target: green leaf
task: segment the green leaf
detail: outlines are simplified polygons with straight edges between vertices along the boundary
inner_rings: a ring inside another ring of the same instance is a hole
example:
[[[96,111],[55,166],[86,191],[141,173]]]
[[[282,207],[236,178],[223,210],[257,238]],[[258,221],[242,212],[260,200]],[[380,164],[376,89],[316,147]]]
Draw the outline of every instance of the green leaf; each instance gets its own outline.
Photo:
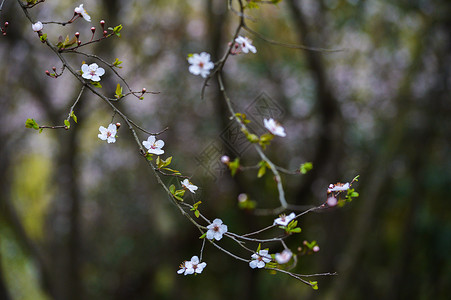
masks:
[[[39,130],[39,126],[34,119],[30,119],[30,118],[26,120],[25,127],[28,128],[32,128],[36,130]]]
[[[112,64],[113,66],[119,68],[123,68],[120,66],[118,66],[124,62],[122,61],[120,61],[117,57],[114,62]]]
[[[77,121],[77,117],[74,112],[75,111],[71,111],[70,116],[74,121],[75,123],[79,123]]]
[[[152,161],[153,159],[153,154],[147,152],[145,156],[148,161]]]
[[[170,193],[174,195],[175,191],[175,186],[172,184],[169,188],[169,191],[172,192]]]
[[[262,135],[261,134],[259,144],[265,149],[267,145],[269,145],[271,141],[274,137],[274,135],[267,133],[266,133]]]
[[[64,121],[64,125],[68,128],[70,128],[70,123],[66,118]]]
[[[317,290],[318,290],[318,285],[317,281],[309,281],[309,282],[311,285],[312,289]]]
[[[47,39],[47,34],[45,33],[40,36],[40,40],[41,42],[45,42]]]
[[[300,169],[300,173],[305,174],[311,170],[313,169],[313,165],[312,162],[307,162],[303,164],[301,164],[299,171]]]
[[[120,25],[115,26],[114,28],[110,27],[108,29],[113,31],[113,35],[114,34],[119,37],[121,37],[120,31],[121,31],[123,27],[121,23]]]
[[[351,181],[355,181],[358,182],[358,180],[360,176],[360,175],[355,176],[357,177],[353,177],[355,178]]]
[[[249,133],[246,133],[246,137],[251,143],[255,143],[259,142],[259,137],[257,135]]]
[[[118,100],[119,99],[124,95],[122,93],[123,89],[118,82],[115,92],[115,96]]]
[[[194,213],[197,218],[199,218],[200,214],[198,210],[195,210]]]
[[[166,170],[174,173],[174,175],[181,175],[180,171],[179,171],[169,168],[166,167],[161,169]]]
[[[99,82],[91,81],[91,83],[94,87],[101,88],[102,88],[102,86]]]
[[[231,172],[231,175],[234,176],[237,172],[240,166],[239,159],[240,158],[236,158],[233,162],[230,162],[228,166]]]
[[[257,248],[256,252],[259,252],[261,249],[261,244],[260,242]]]
[[[262,161],[259,163],[260,167],[258,171],[257,177],[260,178],[266,173],[267,163],[264,161]]]
[[[200,239],[204,239],[205,238],[207,233],[205,233],[198,238]]]

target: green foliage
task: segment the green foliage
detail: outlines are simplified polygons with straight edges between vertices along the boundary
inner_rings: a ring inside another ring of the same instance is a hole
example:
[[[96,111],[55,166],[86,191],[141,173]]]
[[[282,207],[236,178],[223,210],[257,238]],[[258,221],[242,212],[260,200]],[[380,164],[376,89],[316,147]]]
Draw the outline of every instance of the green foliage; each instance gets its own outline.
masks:
[[[120,61],[117,57],[113,63],[112,62],[113,67],[121,68],[123,67],[119,65],[122,64],[123,62],[124,61]]]
[[[74,112],[75,111],[71,111],[70,116],[74,121],[75,123],[79,123],[76,121],[78,121],[77,117]]]
[[[32,128],[36,130],[39,130],[39,126],[35,120],[33,119],[28,118],[26,121],[25,126],[27,128]]]
[[[228,166],[231,172],[231,175],[234,176],[236,174],[240,167],[239,158],[236,158],[236,159],[228,164]]]
[[[91,83],[94,87],[101,88],[102,88],[102,85],[99,83],[101,82],[91,81]]]
[[[110,27],[108,29],[113,31],[113,35],[114,34],[119,37],[121,37],[121,33],[120,32],[123,28],[122,24],[115,26],[114,28]]]
[[[286,226],[279,226],[279,228],[284,229],[287,234],[298,233],[302,232],[300,227],[296,227],[298,223],[298,221],[297,220],[293,220]]]
[[[47,39],[47,34],[45,33],[43,34],[39,37],[41,42],[43,42],[44,43]]]
[[[235,116],[238,117],[243,124],[247,124],[251,122],[252,121],[248,120],[246,114],[242,113],[236,113]]]
[[[317,281],[309,281],[309,282],[311,285],[312,289],[317,290],[318,290],[318,285]]]
[[[192,212],[193,210],[195,215],[198,219],[200,215],[199,209],[198,211],[198,206],[203,202],[199,201],[197,202],[196,202],[190,210],[191,210]]]
[[[68,35],[67,35],[63,42],[63,40],[62,36],[59,37],[58,42],[56,46],[59,49],[65,49],[77,43],[77,39],[75,36],[71,39],[70,40]]]
[[[307,162],[302,164],[301,165],[299,169],[300,173],[305,174],[311,170],[313,169],[313,163],[311,162]]]
[[[259,167],[260,165],[258,172],[257,177],[260,178],[266,173],[266,168],[269,167],[266,161],[263,160],[259,162]]]
[[[185,190],[176,190],[174,185],[171,185],[169,188],[169,190],[175,199],[179,200],[180,201],[184,201],[183,199],[184,193],[185,195]]]
[[[274,137],[275,136],[269,133],[264,133],[266,134],[261,135],[259,141],[260,147],[261,145],[264,150],[268,144],[269,145],[271,141]]]
[[[118,82],[115,92],[115,96],[118,100],[119,99],[123,97],[123,94],[122,93],[123,89]]]
[[[64,125],[65,125],[67,129],[69,129],[71,125],[70,124],[69,120],[65,119],[64,121]]]

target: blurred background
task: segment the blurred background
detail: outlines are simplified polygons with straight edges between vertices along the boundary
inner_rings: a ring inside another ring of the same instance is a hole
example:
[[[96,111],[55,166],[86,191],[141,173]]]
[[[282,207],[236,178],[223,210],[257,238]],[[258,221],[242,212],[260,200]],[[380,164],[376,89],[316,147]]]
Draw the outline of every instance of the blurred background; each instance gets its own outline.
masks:
[[[346,207],[306,215],[298,222],[304,231],[286,240],[294,252],[305,241],[317,240],[321,250],[313,255],[301,257],[295,273],[338,272],[338,276],[320,277],[318,292],[285,275],[253,270],[207,244],[204,254],[207,267],[200,276],[181,276],[176,273],[180,262],[200,253],[199,233],[168,200],[144,162],[126,127],[119,130],[116,144],[108,144],[97,139],[98,127],[110,124],[113,112],[98,98],[85,92],[75,110],[79,122],[69,129],[38,132],[24,127],[26,118],[33,118],[41,125],[62,125],[82,86],[67,72],[56,80],[45,75],[45,71],[62,65],[40,41],[15,0],[5,1],[0,17],[1,24],[9,21],[8,34],[0,39],[0,264],[0,299],[297,299],[449,299],[451,276],[451,200],[449,189],[451,181],[451,2],[427,0],[284,0],[276,6],[267,4],[249,12],[248,26],[272,40],[343,51],[315,52],[276,46],[245,32],[240,33],[252,39],[258,53],[230,57],[225,69],[226,90],[238,110],[249,115],[254,131],[262,134],[261,119],[272,116],[285,126],[287,138],[277,138],[265,152],[278,165],[295,171],[302,162],[313,161],[314,169],[305,176],[283,176],[289,203],[315,207],[324,202],[328,183],[347,182],[360,173],[360,181],[354,186],[361,196]],[[84,5],[93,22],[80,19],[68,26],[44,25],[50,41],[79,32],[82,42],[91,39],[90,26],[96,26],[100,36],[99,20],[105,20],[107,27],[123,24],[122,38],[113,38],[82,49],[112,62],[117,58],[123,61],[121,72],[135,90],[158,91],[159,95],[147,95],[143,101],[128,97],[118,106],[142,127],[154,132],[170,127],[161,137],[165,142],[165,155],[173,157],[173,167],[188,175],[200,189],[188,202],[202,201],[201,209],[210,218],[220,217],[234,233],[245,233],[271,224],[275,216],[259,217],[238,209],[237,195],[244,192],[262,208],[277,207],[277,193],[271,174],[257,180],[255,171],[244,172],[233,178],[218,164],[220,155],[239,156],[244,164],[255,165],[259,158],[235,131],[214,80],[207,86],[205,99],[199,99],[203,79],[188,72],[187,54],[208,51],[216,61],[226,50],[238,20],[223,0],[153,1],[84,0]],[[77,1],[47,1],[29,10],[34,21],[67,21],[72,17]],[[118,80],[108,69],[101,81],[104,93],[112,98]],[[64,55],[77,70],[83,62],[96,62],[84,56],[68,53]],[[282,250],[276,245],[268,245],[273,253]],[[166,178],[168,184],[179,184],[174,178]],[[235,249],[227,239],[222,245]]]

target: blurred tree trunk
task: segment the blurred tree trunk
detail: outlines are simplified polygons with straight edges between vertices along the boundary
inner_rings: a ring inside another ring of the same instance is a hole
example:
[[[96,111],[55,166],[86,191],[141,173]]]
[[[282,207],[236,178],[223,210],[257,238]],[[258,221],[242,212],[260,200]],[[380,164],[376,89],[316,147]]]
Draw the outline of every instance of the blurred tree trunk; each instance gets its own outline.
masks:
[[[420,69],[424,44],[420,37],[427,33],[427,30],[423,30],[418,36],[412,57],[412,62],[406,72],[395,101],[398,113],[392,124],[387,125],[386,130],[386,137],[379,153],[373,153],[372,166],[368,169],[372,172],[365,177],[365,181],[360,187],[362,196],[360,203],[360,208],[354,225],[352,234],[348,239],[343,258],[338,267],[338,271],[340,275],[335,281],[334,287],[329,299],[346,299],[347,292],[351,287],[353,280],[358,274],[363,252],[370,232],[373,228],[375,222],[374,218],[379,208],[384,206],[380,199],[389,178],[389,168],[396,153],[398,153],[403,145],[402,143],[406,138],[408,122],[408,116],[415,104],[411,102],[412,95],[411,84],[416,74],[421,71]]]
[[[315,111],[318,118],[317,140],[312,161],[314,166],[313,170],[304,176],[304,181],[298,190],[296,199],[301,201],[311,194],[311,188],[314,181],[320,177],[320,174],[327,174],[327,179],[334,180],[338,174],[340,159],[342,152],[343,122],[340,108],[334,95],[327,78],[327,71],[322,58],[323,55],[331,55],[316,51],[306,50],[304,52],[306,62],[310,73],[315,83]],[[305,16],[301,8],[300,1],[292,0],[288,0],[287,3],[292,17],[292,21],[295,25],[298,34],[299,44],[310,47],[321,47],[324,45],[316,45],[313,36],[321,34],[313,31],[308,24]],[[327,45],[327,37],[323,33],[321,42]],[[320,14],[316,19],[324,19]]]

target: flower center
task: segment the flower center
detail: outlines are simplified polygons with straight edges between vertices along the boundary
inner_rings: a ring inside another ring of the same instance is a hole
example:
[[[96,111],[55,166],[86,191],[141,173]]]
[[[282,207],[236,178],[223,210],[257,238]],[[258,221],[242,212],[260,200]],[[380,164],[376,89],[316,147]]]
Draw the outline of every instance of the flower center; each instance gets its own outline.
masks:
[[[213,229],[213,231],[218,232],[219,231],[219,227],[217,226],[216,225]]]
[[[109,130],[107,133],[107,137],[110,137],[112,134]]]
[[[203,62],[199,62],[199,64],[198,64],[200,68],[203,68],[204,67],[204,63]]]

